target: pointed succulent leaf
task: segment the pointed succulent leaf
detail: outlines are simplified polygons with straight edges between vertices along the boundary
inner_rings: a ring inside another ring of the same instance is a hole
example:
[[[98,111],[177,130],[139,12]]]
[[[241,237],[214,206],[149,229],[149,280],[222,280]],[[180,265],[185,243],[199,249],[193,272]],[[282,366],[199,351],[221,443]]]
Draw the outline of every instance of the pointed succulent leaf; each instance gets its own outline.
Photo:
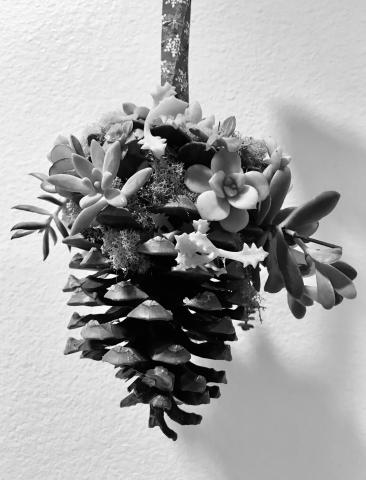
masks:
[[[18,229],[25,230],[41,230],[45,228],[46,226],[46,224],[45,223],[37,222],[22,222],[18,223],[11,228],[11,231],[16,230],[20,230]]]
[[[71,175],[63,174],[57,174],[49,177],[47,181],[53,185],[61,188],[67,191],[74,192],[78,192],[84,195],[87,195],[94,192],[79,178]]]
[[[135,195],[139,189],[143,187],[149,180],[153,172],[152,168],[148,167],[138,171],[133,175],[127,181],[122,188],[121,193],[128,199]]]
[[[21,211],[26,211],[43,215],[48,215],[46,216],[52,215],[50,212],[42,208],[36,206],[30,205],[17,205],[13,207],[12,208],[12,209],[23,210]]]
[[[49,254],[49,229],[45,229],[43,236],[42,246],[43,248],[43,261],[44,259],[45,261]]]
[[[73,154],[72,157],[72,162],[74,166],[76,171],[81,178],[86,177],[92,180],[92,176],[93,164],[90,162],[84,157],[77,154]]]
[[[231,116],[227,118],[226,118],[222,124],[221,125],[220,131],[223,136],[227,136],[227,137],[231,136],[234,132],[236,127],[236,120],[235,116]]]
[[[105,152],[102,146],[94,139],[91,141],[90,148],[91,159],[95,168],[99,169],[101,172],[103,169],[104,160],[105,156]]]
[[[79,234],[67,236],[67,237],[63,239],[62,243],[63,243],[72,247],[73,247],[88,251],[92,248],[95,247],[95,244],[87,240],[79,233]]]
[[[47,201],[54,204],[54,205],[61,206],[63,205],[63,202],[58,199],[57,198],[50,195],[45,195],[43,194],[37,197],[38,198]]]
[[[278,170],[274,174],[270,182],[269,188],[270,192],[271,204],[268,212],[264,220],[265,223],[272,223],[275,217],[279,212],[281,208],[287,194],[289,190],[291,182],[291,172],[289,168],[285,167],[284,169]]]
[[[80,142],[77,137],[73,136],[75,135],[70,135],[70,142],[72,146],[76,153],[77,154],[84,157],[85,155],[82,147]]]
[[[116,141],[109,147],[105,155],[103,167],[103,172],[110,172],[114,179],[117,175],[121,160],[121,146],[119,141]]]
[[[35,230],[17,230],[12,234],[11,239],[21,238],[22,237],[27,236],[35,232]]]
[[[48,228],[50,235],[50,236],[52,240],[54,245],[56,245],[57,241],[57,236],[56,232],[52,226],[49,226]]]
[[[71,236],[81,232],[87,228],[89,228],[91,224],[96,217],[99,212],[108,205],[107,199],[101,198],[99,201],[81,211],[75,220],[71,230]]]
[[[32,172],[30,173],[29,174],[29,175],[34,177],[43,182],[44,181],[48,179],[48,175],[38,172]]]

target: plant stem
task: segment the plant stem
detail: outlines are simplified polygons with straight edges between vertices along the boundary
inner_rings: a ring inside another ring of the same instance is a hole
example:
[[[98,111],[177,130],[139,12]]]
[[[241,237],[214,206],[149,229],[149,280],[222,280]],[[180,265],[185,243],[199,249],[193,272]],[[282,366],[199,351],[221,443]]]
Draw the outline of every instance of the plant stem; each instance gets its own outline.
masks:
[[[324,241],[309,237],[303,236],[300,235],[293,231],[289,230],[285,230],[285,233],[291,236],[291,237],[299,239],[306,243],[313,243],[321,245],[326,247],[333,248],[342,248],[338,245],[332,244]]]

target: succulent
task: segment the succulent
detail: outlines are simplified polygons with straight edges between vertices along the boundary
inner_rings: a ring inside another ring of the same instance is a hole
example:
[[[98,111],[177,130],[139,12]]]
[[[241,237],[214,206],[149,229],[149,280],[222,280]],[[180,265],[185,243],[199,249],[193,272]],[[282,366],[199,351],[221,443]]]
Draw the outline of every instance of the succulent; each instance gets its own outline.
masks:
[[[291,183],[290,159],[272,139],[260,140],[242,138],[236,131],[236,121],[233,116],[216,125],[214,116],[203,118],[201,106],[196,102],[191,105],[175,98],[174,89],[167,83],[153,92],[153,104],[151,110],[128,103],[123,103],[123,111],[106,115],[97,131],[81,142],[74,137],[59,137],[49,155],[51,163],[49,174],[33,173],[47,194],[38,197],[55,205],[56,212],[26,204],[14,208],[43,216],[44,221],[17,223],[12,238],[19,238],[35,231],[43,232],[44,258],[49,254],[49,239],[58,240],[54,226],[59,230],[67,247],[78,249],[68,267],[88,273],[80,278],[71,274],[63,290],[71,294],[68,305],[92,308],[98,306],[98,313],[72,314],[68,329],[80,329],[80,338],[69,337],[64,354],[81,352],[81,357],[109,363],[116,368],[116,378],[129,382],[127,395],[121,402],[121,408],[145,403],[149,409],[149,427],[157,426],[173,441],[178,436],[167,424],[167,418],[183,425],[200,423],[202,416],[185,410],[184,406],[206,404],[220,396],[219,384],[226,382],[225,372],[199,365],[193,357],[214,360],[232,360],[228,342],[237,340],[235,322],[245,331],[250,330],[262,307],[260,300],[261,278],[265,278],[264,291],[274,293],[286,288],[289,308],[295,317],[302,318],[308,307],[317,302],[327,309],[356,296],[354,282],[356,271],[341,259],[342,247],[313,238],[321,219],[331,212],[339,200],[338,192],[324,192],[299,207],[282,207]],[[308,275],[316,281],[306,284]],[[264,268],[269,273],[266,277],[260,274]],[[66,226],[60,218],[67,218]]]
[[[82,210],[76,219],[71,230],[71,235],[78,233],[89,227],[98,214],[108,205],[119,208],[125,208],[129,198],[133,197],[136,193],[149,179],[152,173],[152,169],[148,167],[136,172],[124,185],[121,190],[113,188],[112,184],[116,177],[122,157],[121,146],[119,141],[114,142],[105,153],[99,143],[93,140],[91,144],[91,163],[85,158],[77,154],[73,154],[72,158],[72,162],[79,178],[71,175],[63,174],[58,174],[54,175],[48,179],[49,183],[70,192],[79,192],[82,196],[79,204]]]
[[[213,221],[219,221],[221,226],[229,232],[237,232],[245,228],[249,221],[248,209],[254,209],[258,203],[266,199],[269,193],[269,188],[267,179],[261,172],[253,171],[244,174],[241,167],[241,158],[237,152],[230,152],[225,147],[215,153],[211,161],[211,168],[199,164],[189,167],[186,173],[185,182],[186,186],[192,191],[200,194],[197,200],[197,208],[202,219]]]

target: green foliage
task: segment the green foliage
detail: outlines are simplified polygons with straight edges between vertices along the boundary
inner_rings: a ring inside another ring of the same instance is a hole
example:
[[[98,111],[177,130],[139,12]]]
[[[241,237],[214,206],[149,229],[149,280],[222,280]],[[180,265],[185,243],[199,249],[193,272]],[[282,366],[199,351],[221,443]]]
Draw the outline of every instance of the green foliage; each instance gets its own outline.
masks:
[[[111,261],[114,269],[142,273],[148,269],[149,263],[144,256],[138,253],[137,249],[140,242],[140,236],[137,231],[129,229],[119,230],[111,228],[104,228],[102,239],[103,243],[102,248],[102,253],[106,255]]]
[[[151,230],[154,226],[154,222],[151,213],[151,207],[158,208],[171,201],[175,201],[180,195],[185,195],[193,201],[196,199],[197,195],[189,191],[184,184],[183,164],[176,162],[176,156],[171,152],[167,151],[167,155],[158,160],[152,156],[150,157],[153,173],[150,182],[142,189],[137,194],[130,202],[128,206],[129,210],[139,223],[146,229]]]
[[[52,204],[57,206],[56,212],[51,212],[40,207],[26,204],[18,205],[11,208],[15,209],[41,215],[48,218],[42,221],[27,221],[18,223],[12,227],[11,231],[15,231],[12,235],[11,239],[15,239],[30,235],[35,232],[41,233],[43,234],[42,247],[44,260],[48,257],[50,249],[50,238],[52,239],[54,246],[57,242],[57,236],[56,231],[52,224],[54,225],[63,238],[67,237],[69,233],[66,227],[59,216],[64,207],[65,203],[50,195],[41,195],[39,198]]]

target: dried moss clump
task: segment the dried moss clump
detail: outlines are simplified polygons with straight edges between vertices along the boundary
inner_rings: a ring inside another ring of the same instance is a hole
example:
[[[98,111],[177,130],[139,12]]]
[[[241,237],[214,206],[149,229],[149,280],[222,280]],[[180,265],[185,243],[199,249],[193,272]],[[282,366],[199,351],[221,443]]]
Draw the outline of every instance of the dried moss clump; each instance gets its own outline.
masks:
[[[174,154],[168,154],[160,159],[150,156],[151,166],[154,171],[150,182],[141,189],[137,194],[135,198],[131,200],[128,206],[129,210],[139,223],[147,230],[154,228],[154,222],[151,213],[151,206],[156,208],[176,199],[179,195],[184,195],[195,201],[197,195],[189,191],[184,184],[184,165],[176,162]]]
[[[144,256],[138,253],[137,248],[141,240],[139,233],[134,230],[129,229],[119,230],[111,228],[105,228],[103,238],[102,253],[108,256],[112,263],[114,270],[120,270],[131,271],[140,273],[144,273],[149,268],[149,262]]]
[[[263,161],[264,157],[268,153],[266,145],[263,140],[256,139],[252,137],[244,137],[243,142],[240,148],[239,153],[241,157],[242,161],[242,166],[245,171],[249,169],[251,170],[254,169],[262,171],[266,166]]]

